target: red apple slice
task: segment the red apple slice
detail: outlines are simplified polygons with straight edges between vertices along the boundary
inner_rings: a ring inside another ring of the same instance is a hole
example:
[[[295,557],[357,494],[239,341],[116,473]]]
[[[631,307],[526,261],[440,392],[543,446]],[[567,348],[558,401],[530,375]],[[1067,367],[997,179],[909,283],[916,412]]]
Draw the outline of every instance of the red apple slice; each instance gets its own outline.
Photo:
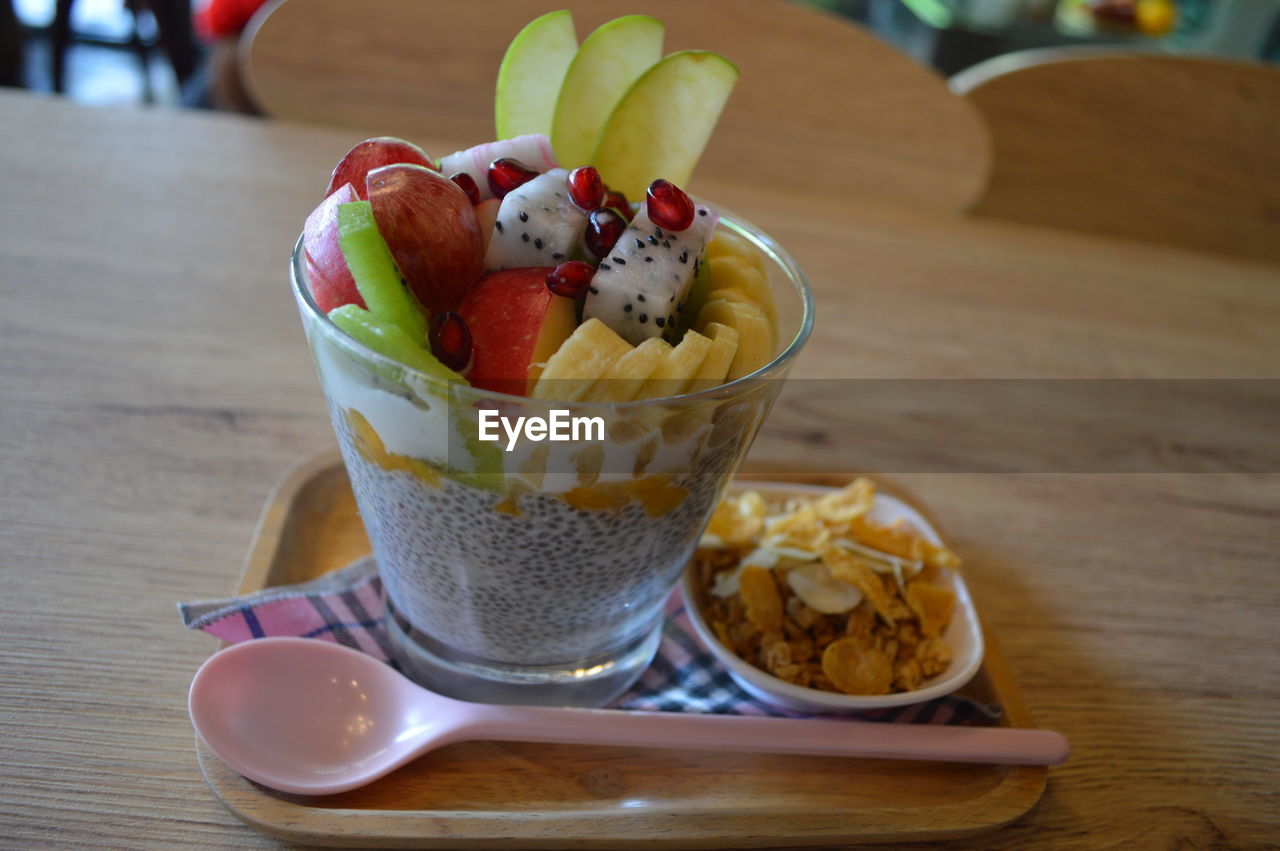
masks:
[[[359,143],[344,155],[333,171],[326,194],[332,193],[334,189],[348,183],[352,184],[360,200],[367,200],[366,177],[370,171],[384,166],[403,163],[419,165],[435,170],[436,166],[430,157],[417,145],[394,137],[374,137]]]
[[[309,287],[317,306],[325,313],[346,304],[352,304],[365,309],[366,304],[359,292],[341,250],[339,242],[337,210],[338,205],[358,200],[352,184],[345,184],[328,196],[305,220],[303,235],[304,259]]]
[[[407,285],[421,304],[432,314],[453,309],[483,271],[483,241],[475,212],[465,192],[452,181],[439,173],[419,165],[395,164],[372,170],[366,178],[368,196],[379,231],[386,242]]]
[[[473,349],[473,363],[468,378],[474,387],[516,395],[528,395],[541,373],[543,365],[577,327],[575,305],[572,300],[552,294],[546,284],[546,277],[553,267],[521,267],[490,273],[482,278],[470,289],[456,310],[470,326]]]

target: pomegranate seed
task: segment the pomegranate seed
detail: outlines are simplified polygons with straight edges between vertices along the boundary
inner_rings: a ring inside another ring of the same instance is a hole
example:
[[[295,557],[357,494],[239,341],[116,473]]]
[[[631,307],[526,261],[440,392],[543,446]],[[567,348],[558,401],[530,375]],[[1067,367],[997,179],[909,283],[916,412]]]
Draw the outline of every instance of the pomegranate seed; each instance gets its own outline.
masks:
[[[693,204],[686,193],[668,180],[659,179],[651,183],[647,191],[646,207],[650,220],[659,226],[672,231],[683,231],[692,224],[695,212]]]
[[[634,213],[625,195],[619,191],[607,190],[603,206],[610,207],[618,211],[628,222],[632,220]]]
[[[428,338],[431,351],[444,366],[462,374],[470,367],[472,358],[472,337],[467,323],[463,317],[453,311],[442,311],[433,317],[429,327]]]
[[[594,257],[602,259],[606,257],[627,227],[627,220],[616,210],[606,207],[602,207],[590,212],[584,238],[584,242],[587,249]]]
[[[490,164],[487,174],[488,184],[495,197],[502,198],[515,189],[538,176],[538,172],[529,168],[519,161],[513,158],[500,158],[495,160]]]
[[[567,177],[568,190],[573,203],[583,210],[589,212],[598,208],[605,202],[605,187],[599,173],[594,167],[584,166],[572,170]]]
[[[547,287],[553,294],[572,299],[579,299],[585,297],[592,279],[597,271],[590,264],[583,261],[568,261],[558,265],[555,269],[546,276]]]
[[[480,194],[479,189],[474,179],[468,173],[460,172],[450,176],[450,180],[456,183],[465,193],[473,206],[480,204]]]

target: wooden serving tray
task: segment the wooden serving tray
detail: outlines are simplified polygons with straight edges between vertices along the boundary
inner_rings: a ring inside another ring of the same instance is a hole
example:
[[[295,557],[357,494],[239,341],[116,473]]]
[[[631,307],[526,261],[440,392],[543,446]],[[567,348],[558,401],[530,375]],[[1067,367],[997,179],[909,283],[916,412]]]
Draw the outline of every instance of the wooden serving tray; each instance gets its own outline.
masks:
[[[318,798],[282,794],[248,781],[224,765],[197,739],[196,748],[201,770],[217,797],[242,821],[277,838],[316,845],[399,847],[567,847],[649,848],[766,847],[897,841],[931,841],[977,834],[1003,826],[1031,809],[1046,785],[1046,768],[541,744],[469,742],[445,747],[360,790]],[[343,466],[336,452],[312,460],[289,473],[269,499],[251,548],[238,593],[306,580],[345,565],[370,551]],[[1005,725],[1031,726],[1029,716],[989,631],[984,666],[974,680],[1006,708]],[[841,484],[842,478],[814,476],[803,482]],[[797,476],[760,476],[775,481],[801,481]]]

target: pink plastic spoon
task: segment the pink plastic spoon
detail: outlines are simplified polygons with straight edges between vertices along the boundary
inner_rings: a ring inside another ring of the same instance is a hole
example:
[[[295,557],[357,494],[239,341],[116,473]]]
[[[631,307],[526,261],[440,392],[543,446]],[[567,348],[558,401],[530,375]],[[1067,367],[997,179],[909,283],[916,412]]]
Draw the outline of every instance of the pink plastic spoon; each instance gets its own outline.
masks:
[[[1042,765],[1065,762],[1069,750],[1064,736],[1048,730],[895,724],[869,722],[490,705],[458,701],[427,691],[372,657],[327,641],[298,638],[266,638],[241,643],[213,655],[197,672],[189,693],[190,716],[201,739],[226,763],[244,776],[270,787],[295,794],[320,795],[350,790],[379,778],[430,750],[465,739],[689,748],[860,757]]]

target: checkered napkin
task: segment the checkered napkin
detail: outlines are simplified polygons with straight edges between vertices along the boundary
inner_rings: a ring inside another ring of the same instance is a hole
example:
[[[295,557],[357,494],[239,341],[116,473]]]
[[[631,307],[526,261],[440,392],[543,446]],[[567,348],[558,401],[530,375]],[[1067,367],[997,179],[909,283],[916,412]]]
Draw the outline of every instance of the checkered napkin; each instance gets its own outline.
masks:
[[[387,661],[391,650],[384,626],[385,614],[381,584],[372,557],[365,557],[342,569],[305,583],[270,588],[242,597],[179,604],[180,615],[188,628],[202,630],[231,643],[269,636],[300,636],[333,641]],[[617,709],[757,715],[790,715],[752,698],[735,683],[696,639],[678,591],[666,601],[664,631],[656,658],[634,686],[611,705]],[[863,713],[862,719],[906,723],[961,724],[991,724],[1001,716],[1001,707],[957,694],[918,704]]]

